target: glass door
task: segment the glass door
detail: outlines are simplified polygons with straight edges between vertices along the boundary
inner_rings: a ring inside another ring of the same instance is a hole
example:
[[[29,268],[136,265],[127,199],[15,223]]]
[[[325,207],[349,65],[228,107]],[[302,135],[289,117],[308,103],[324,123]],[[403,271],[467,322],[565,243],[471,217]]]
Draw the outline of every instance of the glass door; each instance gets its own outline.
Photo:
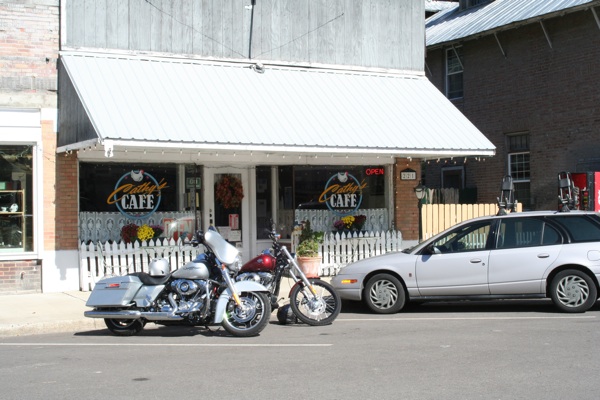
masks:
[[[207,221],[202,228],[205,230],[212,226],[216,228],[223,237],[238,248],[242,253],[243,260],[248,260],[250,252],[250,233],[249,208],[248,171],[237,168],[205,168],[206,188],[204,192],[206,206],[204,210],[204,216],[203,221]]]

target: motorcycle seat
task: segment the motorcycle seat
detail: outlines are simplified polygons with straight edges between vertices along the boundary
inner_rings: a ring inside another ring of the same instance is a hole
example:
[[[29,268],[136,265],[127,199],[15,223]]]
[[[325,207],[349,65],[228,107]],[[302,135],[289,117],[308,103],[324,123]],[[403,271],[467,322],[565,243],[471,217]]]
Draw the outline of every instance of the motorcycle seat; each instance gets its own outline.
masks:
[[[168,280],[170,276],[171,275],[160,276],[156,277],[152,276],[145,272],[137,272],[128,274],[134,276],[138,277],[143,284],[152,286],[161,285],[165,284]]]

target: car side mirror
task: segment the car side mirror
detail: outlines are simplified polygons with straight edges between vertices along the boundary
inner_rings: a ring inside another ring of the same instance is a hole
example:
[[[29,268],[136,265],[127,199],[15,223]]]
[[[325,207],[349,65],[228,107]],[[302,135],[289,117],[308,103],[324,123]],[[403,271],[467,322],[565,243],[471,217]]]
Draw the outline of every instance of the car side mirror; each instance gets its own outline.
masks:
[[[425,249],[427,254],[441,254],[441,252],[437,247],[432,244],[429,244]]]

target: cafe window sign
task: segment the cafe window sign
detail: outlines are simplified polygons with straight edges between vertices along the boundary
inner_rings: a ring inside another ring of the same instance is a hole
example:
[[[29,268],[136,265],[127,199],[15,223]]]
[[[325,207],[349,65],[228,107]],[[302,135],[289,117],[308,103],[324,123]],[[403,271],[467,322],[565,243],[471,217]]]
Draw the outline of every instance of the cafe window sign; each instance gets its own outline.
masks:
[[[363,199],[363,190],[367,185],[365,180],[360,181],[353,175],[347,172],[339,172],[331,176],[327,182],[323,191],[319,197],[319,202],[326,204],[328,209],[339,216],[351,215],[359,209]]]
[[[148,217],[154,213],[158,208],[161,202],[161,190],[168,186],[164,178],[159,181],[150,174],[141,169],[136,170],[132,170],[122,175],[116,184],[114,190],[107,198],[107,204],[114,204],[120,212],[128,218],[137,219],[143,219]]]

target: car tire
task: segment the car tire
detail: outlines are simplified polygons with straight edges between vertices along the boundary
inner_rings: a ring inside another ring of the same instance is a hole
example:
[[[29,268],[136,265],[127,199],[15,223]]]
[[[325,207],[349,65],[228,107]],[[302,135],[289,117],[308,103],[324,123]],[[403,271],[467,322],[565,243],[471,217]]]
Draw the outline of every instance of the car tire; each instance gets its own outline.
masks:
[[[374,312],[382,314],[390,314],[398,312],[404,307],[406,299],[404,287],[402,283],[395,277],[389,274],[377,274],[369,279],[365,285],[364,294],[364,300],[367,306]]]
[[[558,273],[551,282],[550,291],[551,298],[555,306],[561,311],[571,313],[579,313],[584,312],[591,308],[595,303],[597,299],[597,289],[595,283],[586,273],[576,270],[565,270]]]

